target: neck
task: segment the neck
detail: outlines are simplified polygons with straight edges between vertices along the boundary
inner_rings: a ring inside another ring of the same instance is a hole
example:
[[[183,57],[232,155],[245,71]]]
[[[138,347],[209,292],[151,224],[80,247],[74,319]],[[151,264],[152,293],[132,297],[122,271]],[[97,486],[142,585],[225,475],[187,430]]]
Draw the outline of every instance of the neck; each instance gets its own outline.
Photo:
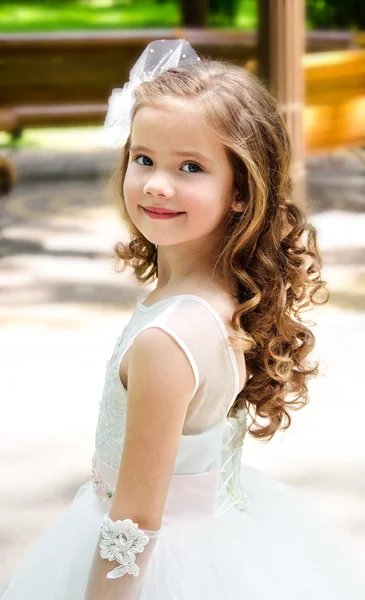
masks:
[[[210,244],[206,240],[203,245],[200,240],[183,244],[168,246],[159,246],[157,251],[158,269],[158,282],[155,289],[168,288],[172,291],[183,286],[186,287],[199,284],[203,286],[209,284],[222,284],[222,277],[220,271],[219,266],[216,267],[219,247],[216,241]]]

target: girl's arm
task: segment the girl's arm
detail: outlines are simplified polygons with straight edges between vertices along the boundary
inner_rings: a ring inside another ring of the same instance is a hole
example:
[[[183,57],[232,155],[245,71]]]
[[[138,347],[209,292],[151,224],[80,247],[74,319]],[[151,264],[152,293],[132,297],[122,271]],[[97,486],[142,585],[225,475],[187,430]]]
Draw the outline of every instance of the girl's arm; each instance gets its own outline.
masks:
[[[115,494],[109,515],[112,521],[130,519],[149,535],[160,530],[163,512],[188,405],[193,393],[195,382],[193,371],[184,352],[174,339],[166,332],[155,327],[142,331],[135,339],[131,349],[128,367],[128,403],[125,438]],[[141,572],[137,577],[127,574],[115,579],[106,579],[106,573],[119,566],[118,561],[111,562],[100,557],[99,542],[96,549],[90,573],[85,600],[135,600],[138,596],[144,573],[147,567],[158,535],[152,536],[142,553],[136,554],[136,564]]]

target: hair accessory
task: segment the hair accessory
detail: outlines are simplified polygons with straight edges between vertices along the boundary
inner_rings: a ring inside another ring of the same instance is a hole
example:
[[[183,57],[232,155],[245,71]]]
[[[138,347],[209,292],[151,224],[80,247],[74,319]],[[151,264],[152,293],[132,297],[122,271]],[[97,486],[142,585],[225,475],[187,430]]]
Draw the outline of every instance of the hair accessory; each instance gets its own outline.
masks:
[[[151,42],[145,49],[131,70],[128,82],[121,88],[113,89],[109,101],[109,106],[103,129],[104,146],[115,148],[124,143],[130,133],[131,113],[134,103],[134,90],[143,82],[150,81],[166,70],[201,60],[187,41],[183,39],[177,40],[159,40]]]

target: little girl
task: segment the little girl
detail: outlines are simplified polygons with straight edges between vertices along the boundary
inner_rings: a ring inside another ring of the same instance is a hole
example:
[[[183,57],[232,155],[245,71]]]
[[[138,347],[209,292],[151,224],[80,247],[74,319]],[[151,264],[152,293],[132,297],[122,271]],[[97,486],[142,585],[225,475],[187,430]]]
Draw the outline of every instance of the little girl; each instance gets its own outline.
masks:
[[[152,293],[139,296],[136,308],[108,363],[97,428],[91,480],[81,487],[69,508],[42,536],[1,594],[2,600],[283,600],[363,600],[365,595],[345,553],[329,530],[303,507],[293,490],[240,463],[244,432],[268,440],[280,429],[290,426],[289,410],[307,403],[307,379],[316,369],[306,361],[315,339],[301,319],[301,310],[324,300],[315,235],[292,200],[290,174],[291,149],[288,135],[276,102],[254,77],[238,67],[199,58],[185,40],[161,41],[150,44],[131,72],[130,82],[112,94],[106,126],[109,144],[116,146],[126,137],[116,181],[122,213],[130,232],[130,242],[117,244],[116,255],[132,269],[139,282],[158,281]]]

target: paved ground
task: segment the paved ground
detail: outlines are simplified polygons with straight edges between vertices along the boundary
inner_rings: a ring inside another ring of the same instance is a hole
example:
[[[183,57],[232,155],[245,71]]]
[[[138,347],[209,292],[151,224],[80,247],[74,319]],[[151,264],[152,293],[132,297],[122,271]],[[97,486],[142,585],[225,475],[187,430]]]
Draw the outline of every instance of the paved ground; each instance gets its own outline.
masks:
[[[19,153],[16,158],[20,180],[12,195],[0,207],[0,225],[3,234],[0,243],[0,397],[2,418],[0,425],[0,582],[12,568],[25,549],[68,505],[78,487],[89,478],[98,406],[104,378],[105,364],[114,342],[130,315],[138,290],[130,275],[114,273],[110,250],[116,240],[125,236],[101,176],[111,163],[113,156],[102,153],[82,157],[77,166],[76,154]],[[365,331],[365,223],[364,166],[350,155],[343,155],[324,160],[313,160],[309,163],[312,222],[317,226],[325,261],[324,272],[333,294],[329,306],[309,315],[317,324],[316,356],[321,359],[321,377],[311,384],[311,404],[303,411],[295,414],[292,429],[265,445],[248,440],[245,450],[245,460],[283,480],[295,484],[310,504],[334,523],[348,539],[358,557],[365,559],[365,477],[363,343]]]

